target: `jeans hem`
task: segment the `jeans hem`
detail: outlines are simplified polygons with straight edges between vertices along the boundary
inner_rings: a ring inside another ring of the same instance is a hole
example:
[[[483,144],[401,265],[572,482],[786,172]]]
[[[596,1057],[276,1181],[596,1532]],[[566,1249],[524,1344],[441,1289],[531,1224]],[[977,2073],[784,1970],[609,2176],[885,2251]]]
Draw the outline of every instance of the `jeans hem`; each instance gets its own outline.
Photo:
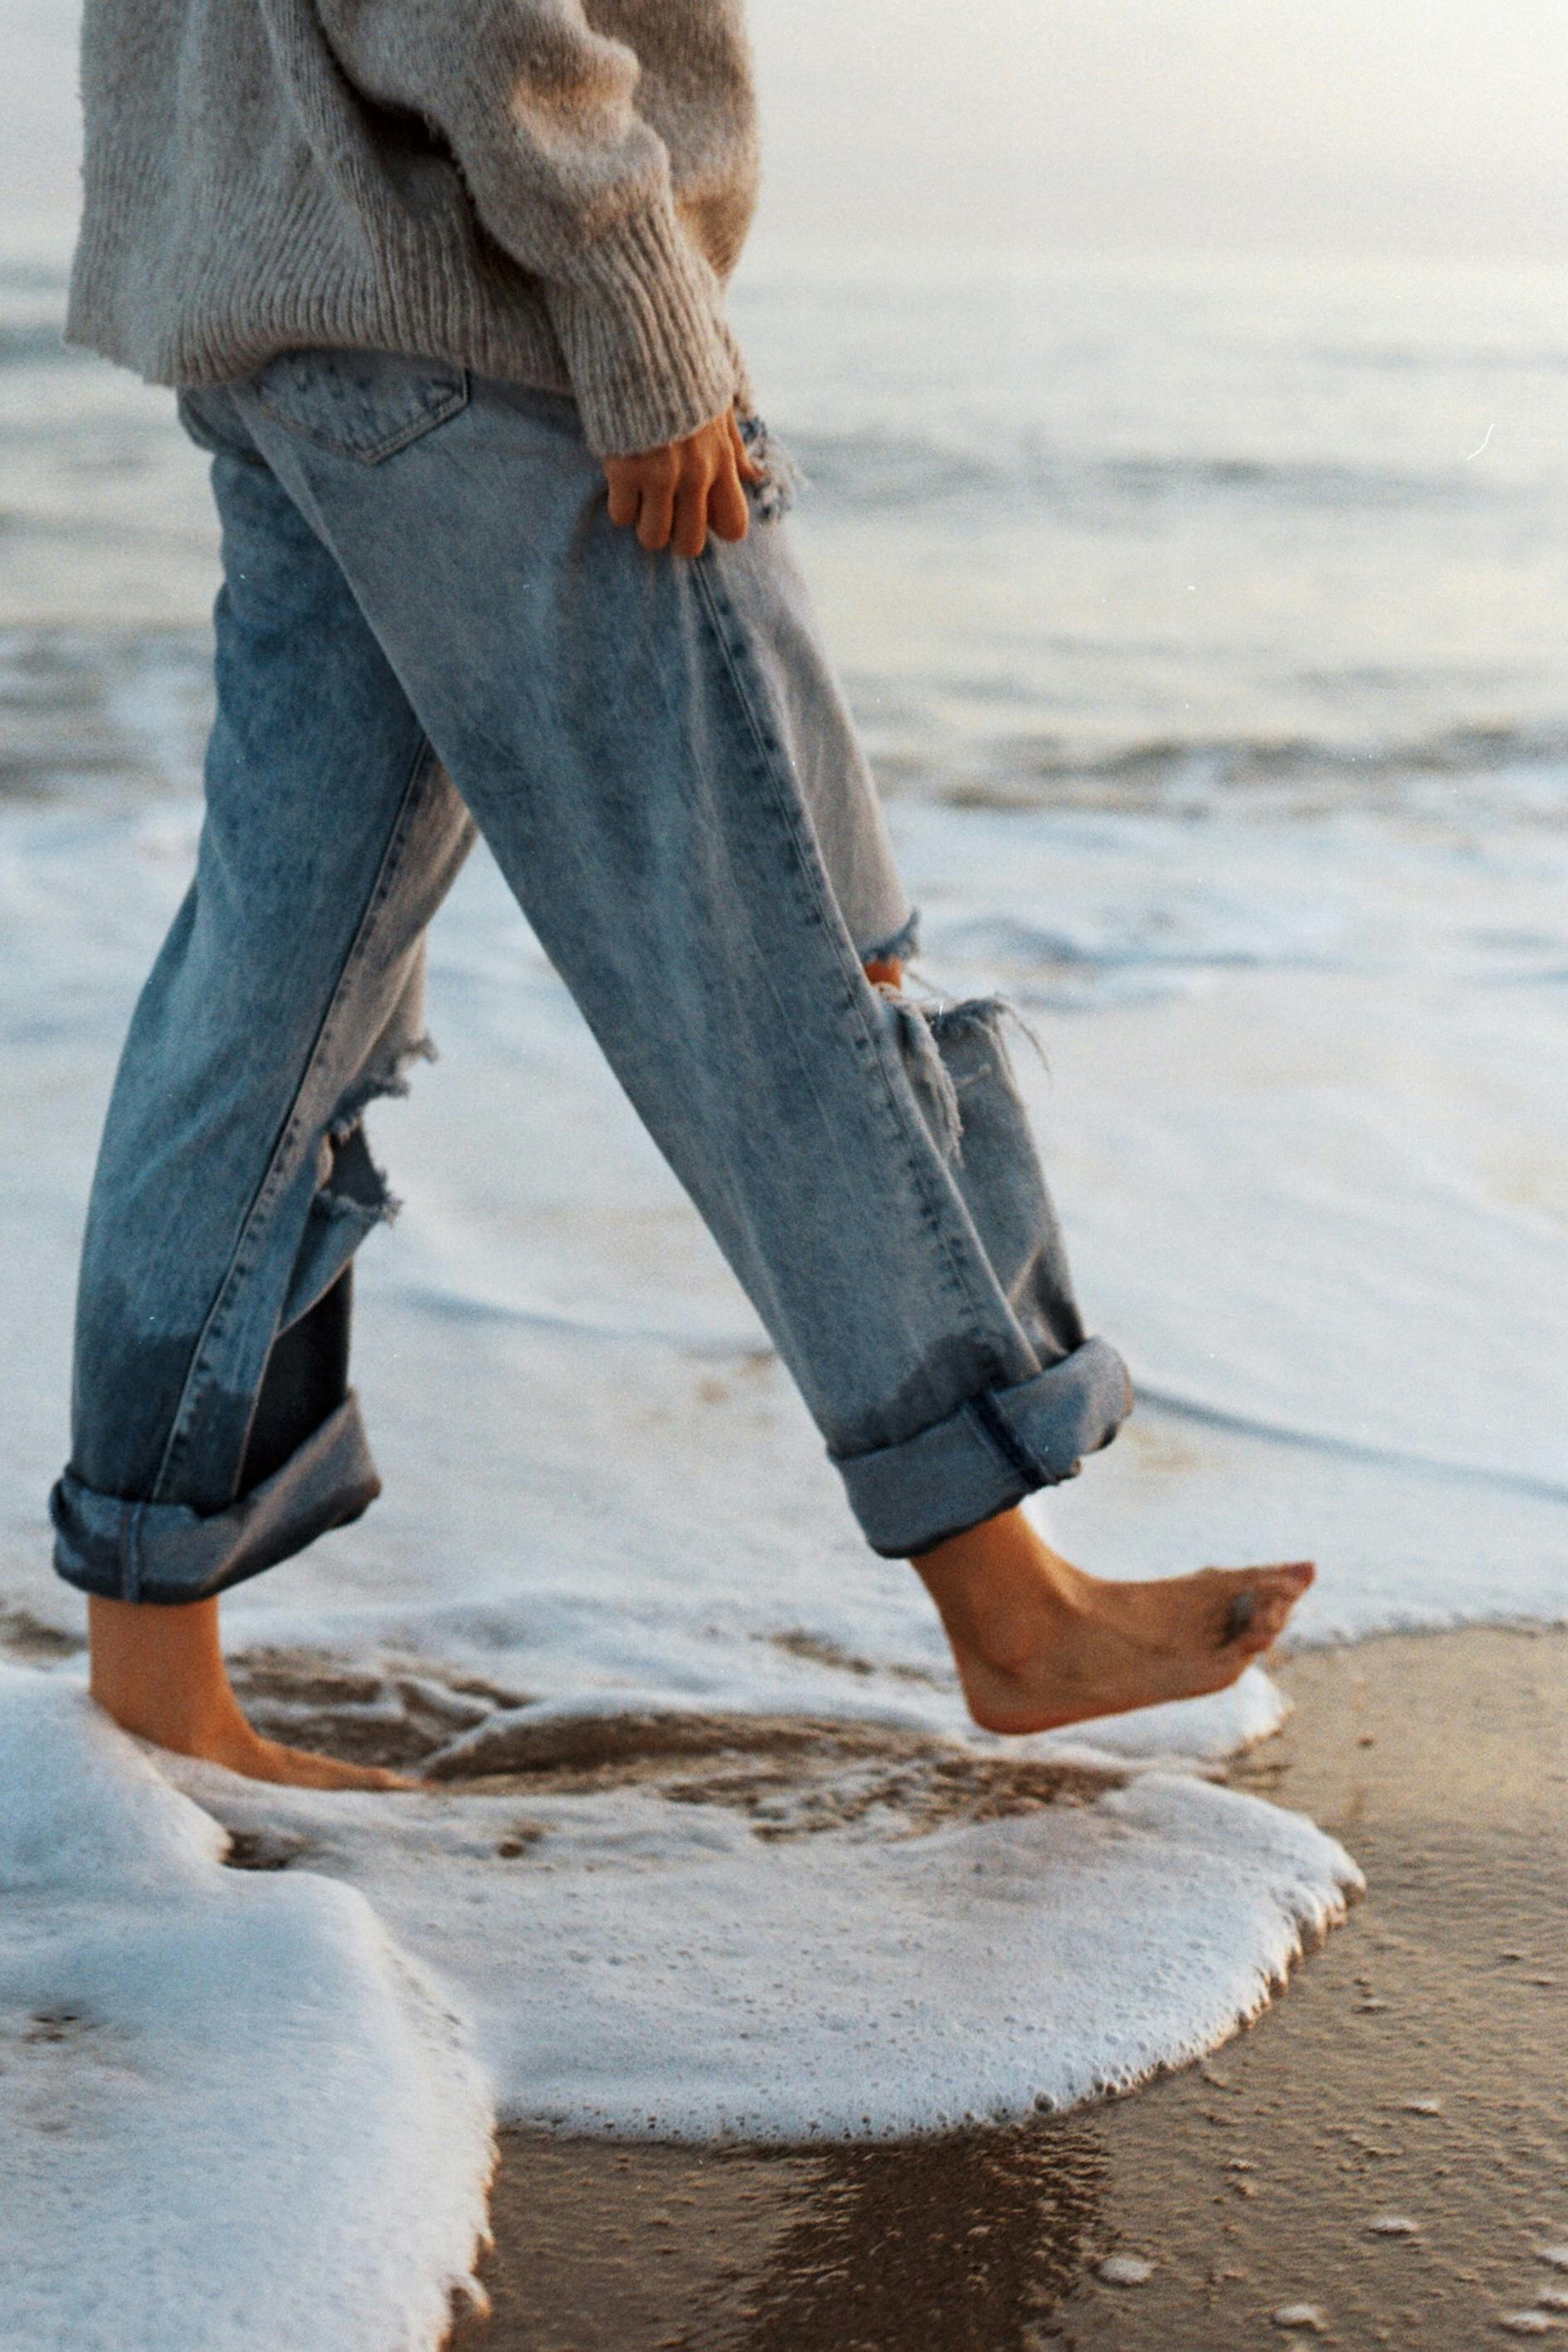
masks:
[[[321,1534],[359,1517],[381,1491],[354,1391],[271,1475],[221,1511],[204,1515],[183,1504],[128,1500],[90,1488],[68,1468],[48,1498],[55,1532],[54,1566],[64,1581],[100,1597],[168,1605],[205,1600],[301,1551]]]
[[[832,1456],[845,1482],[848,1501],[872,1550],[887,1558],[910,1558],[1019,1503],[1028,1492],[1076,1476],[1083,1457],[1110,1444],[1132,1405],[1131,1384],[1120,1354],[1104,1340],[1091,1337],[1055,1365],[1024,1382],[969,1400],[946,1417],[898,1444],[849,1456]]]

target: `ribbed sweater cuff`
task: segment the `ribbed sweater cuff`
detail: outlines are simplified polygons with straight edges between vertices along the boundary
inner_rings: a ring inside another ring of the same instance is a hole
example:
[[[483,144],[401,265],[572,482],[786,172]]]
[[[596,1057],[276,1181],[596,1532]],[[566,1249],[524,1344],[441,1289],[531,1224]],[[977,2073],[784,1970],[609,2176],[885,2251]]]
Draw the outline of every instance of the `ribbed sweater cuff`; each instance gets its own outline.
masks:
[[[722,413],[747,389],[743,366],[722,316],[721,281],[668,208],[635,216],[573,258],[570,280],[554,279],[545,297],[570,373],[588,446],[598,455],[634,455],[683,437]]]

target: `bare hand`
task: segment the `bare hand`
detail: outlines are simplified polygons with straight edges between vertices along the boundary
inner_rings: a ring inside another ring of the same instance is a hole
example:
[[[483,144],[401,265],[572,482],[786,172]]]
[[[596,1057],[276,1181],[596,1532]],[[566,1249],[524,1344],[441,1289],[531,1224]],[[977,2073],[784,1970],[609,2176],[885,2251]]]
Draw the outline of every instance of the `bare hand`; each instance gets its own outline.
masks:
[[[768,476],[748,453],[732,409],[679,441],[633,456],[604,458],[612,522],[624,527],[635,526],[641,546],[654,552],[672,545],[679,555],[693,559],[702,553],[710,529],[720,538],[735,542],[746,536],[750,516],[742,482],[763,483]]]

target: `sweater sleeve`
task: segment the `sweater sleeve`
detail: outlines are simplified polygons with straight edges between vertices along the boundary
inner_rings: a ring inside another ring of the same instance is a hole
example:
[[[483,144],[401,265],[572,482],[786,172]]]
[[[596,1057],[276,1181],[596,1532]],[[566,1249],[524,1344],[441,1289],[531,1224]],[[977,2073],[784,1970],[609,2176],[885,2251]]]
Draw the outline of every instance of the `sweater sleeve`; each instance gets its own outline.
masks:
[[[723,316],[718,276],[680,221],[673,200],[668,152],[635,103],[640,67],[632,48],[591,28],[582,0],[315,0],[321,26],[349,79],[370,99],[421,114],[449,144],[485,229],[540,284],[569,370],[589,445],[599,454],[631,454],[684,436],[728,407],[743,372]]]

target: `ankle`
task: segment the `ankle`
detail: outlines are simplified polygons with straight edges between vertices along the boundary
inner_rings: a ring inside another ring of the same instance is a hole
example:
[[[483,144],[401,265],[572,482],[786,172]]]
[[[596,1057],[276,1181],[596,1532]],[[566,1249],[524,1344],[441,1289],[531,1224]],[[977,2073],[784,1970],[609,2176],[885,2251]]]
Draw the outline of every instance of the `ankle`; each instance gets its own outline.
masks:
[[[1016,1673],[1026,1667],[1080,1601],[1088,1579],[1047,1547],[1020,1510],[1015,1507],[916,1557],[911,1562],[932,1597],[955,1650],[972,1654],[998,1674]]]
[[[89,1678],[89,1695],[123,1731],[181,1754],[208,1753],[217,1745],[229,1743],[245,1720],[226,1683],[218,1688],[152,1690],[134,1680],[94,1673]]]
[[[215,1743],[231,1740],[245,1724],[230,1685],[217,1637],[216,1601],[168,1607],[94,1599],[89,1603],[89,1694],[124,1730],[179,1752],[208,1752]]]

